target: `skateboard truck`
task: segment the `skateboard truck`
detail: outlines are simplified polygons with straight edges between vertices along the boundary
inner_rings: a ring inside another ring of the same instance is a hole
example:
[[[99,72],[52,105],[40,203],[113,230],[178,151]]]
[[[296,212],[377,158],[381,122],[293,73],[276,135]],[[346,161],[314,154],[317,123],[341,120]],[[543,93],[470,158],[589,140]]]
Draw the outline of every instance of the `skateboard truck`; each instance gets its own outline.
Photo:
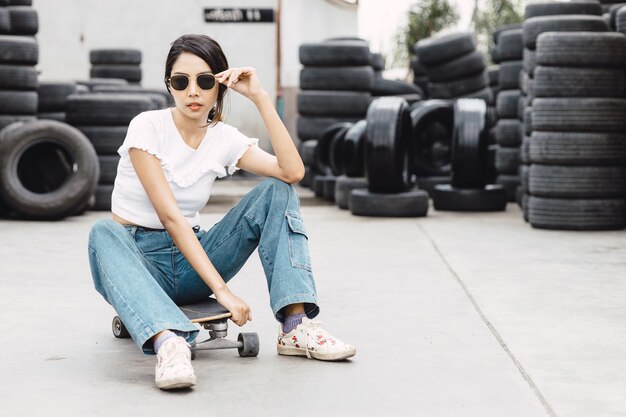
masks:
[[[236,341],[226,339],[228,327],[227,319],[231,317],[231,313],[217,302],[214,298],[209,298],[198,303],[180,306],[181,311],[194,323],[198,324],[209,331],[209,338],[198,342],[195,341],[190,344],[191,356],[191,360],[195,359],[197,350],[212,350],[237,348],[238,352],[241,357],[256,357],[259,352],[259,338],[257,333],[240,333]],[[130,335],[119,316],[114,316],[112,324],[112,329],[113,333],[116,338],[130,338]]]

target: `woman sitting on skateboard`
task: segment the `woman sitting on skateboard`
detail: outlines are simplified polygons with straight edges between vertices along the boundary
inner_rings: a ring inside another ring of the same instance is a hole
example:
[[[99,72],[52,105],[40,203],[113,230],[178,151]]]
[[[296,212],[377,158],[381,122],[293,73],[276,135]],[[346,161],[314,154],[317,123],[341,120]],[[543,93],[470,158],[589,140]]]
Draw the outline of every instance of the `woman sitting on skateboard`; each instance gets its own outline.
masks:
[[[254,69],[250,67],[229,68],[226,57],[217,42],[205,35],[184,35],[173,42],[166,61],[165,83],[175,102],[175,107],[141,113],[131,121],[125,140],[118,152],[121,156],[112,196],[113,220],[100,220],[92,227],[89,237],[89,260],[96,289],[114,308],[142,352],[157,355],[155,382],[162,389],[189,387],[197,382],[191,363],[189,345],[200,331],[176,306],[201,301],[212,295],[232,313],[232,321],[241,326],[253,318],[246,302],[231,292],[226,284],[242,267],[257,246],[267,281],[273,313],[281,324],[277,344],[278,354],[303,356],[323,360],[341,360],[355,355],[355,348],[331,336],[313,319],[319,312],[310,262],[307,237],[299,209],[299,200],[293,185],[304,176],[304,167],[293,141],[276,112]],[[199,228],[199,211],[207,204],[215,178],[232,175],[238,168],[268,178],[254,188],[213,227],[206,231]],[[256,105],[268,131],[276,157],[260,149],[257,139],[248,138],[233,127],[221,122],[224,96],[228,88],[248,98]]]

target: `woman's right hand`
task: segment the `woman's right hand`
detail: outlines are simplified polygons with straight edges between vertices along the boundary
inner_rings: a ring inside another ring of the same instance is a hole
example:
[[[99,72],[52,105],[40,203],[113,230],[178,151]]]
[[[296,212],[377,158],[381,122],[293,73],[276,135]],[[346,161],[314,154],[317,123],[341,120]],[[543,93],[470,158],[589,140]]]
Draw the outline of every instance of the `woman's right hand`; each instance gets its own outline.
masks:
[[[245,325],[247,321],[251,321],[252,319],[250,308],[245,301],[233,294],[228,289],[215,295],[218,302],[232,313],[231,320],[239,326]]]

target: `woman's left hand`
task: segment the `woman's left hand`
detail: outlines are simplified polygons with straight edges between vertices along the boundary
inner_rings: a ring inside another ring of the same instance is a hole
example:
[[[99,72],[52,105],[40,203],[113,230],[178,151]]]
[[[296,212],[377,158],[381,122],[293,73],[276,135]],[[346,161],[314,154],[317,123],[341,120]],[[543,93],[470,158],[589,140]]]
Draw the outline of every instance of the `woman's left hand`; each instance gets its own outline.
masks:
[[[252,100],[264,92],[264,91],[261,85],[255,68],[251,67],[240,67],[238,68],[230,68],[215,75],[217,81],[221,83]]]

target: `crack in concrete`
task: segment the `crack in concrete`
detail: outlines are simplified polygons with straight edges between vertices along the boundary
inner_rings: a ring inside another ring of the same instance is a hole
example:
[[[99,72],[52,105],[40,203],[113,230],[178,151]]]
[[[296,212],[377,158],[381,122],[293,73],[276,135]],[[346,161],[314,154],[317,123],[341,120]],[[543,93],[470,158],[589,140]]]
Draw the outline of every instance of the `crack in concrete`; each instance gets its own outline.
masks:
[[[533,380],[506,344],[502,337],[483,312],[463,281],[447,260],[435,242],[426,230],[418,222],[418,227],[429,241],[454,278],[461,287],[466,296],[470,301],[473,307],[487,327],[512,361],[522,376],[539,400],[550,417],[558,417],[555,412],[542,394]]]

